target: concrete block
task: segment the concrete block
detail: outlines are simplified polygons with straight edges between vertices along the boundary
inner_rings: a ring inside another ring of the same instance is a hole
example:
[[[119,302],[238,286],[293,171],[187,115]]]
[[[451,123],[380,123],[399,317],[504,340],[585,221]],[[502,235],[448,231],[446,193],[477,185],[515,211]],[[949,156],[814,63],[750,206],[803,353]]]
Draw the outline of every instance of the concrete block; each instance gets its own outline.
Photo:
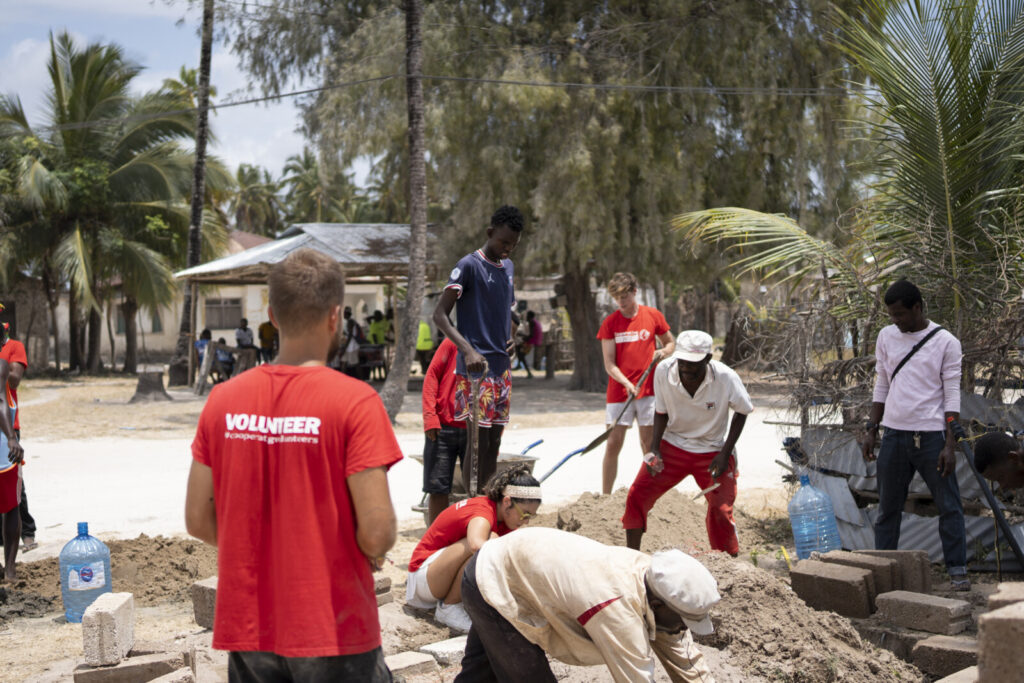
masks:
[[[152,680],[150,683],[195,683],[195,678],[191,669],[186,667]]]
[[[983,615],[979,619],[979,657],[978,661],[979,683],[1002,683],[1006,681],[1019,680],[1024,670],[1024,649],[1021,645],[1024,641],[1024,602],[1018,602]]]
[[[976,683],[978,680],[978,666],[972,666],[940,679],[934,683]]]
[[[376,595],[377,607],[390,603],[394,601],[394,593],[390,591],[385,593],[379,594]]]
[[[877,614],[867,620],[853,619],[851,622],[860,635],[862,639],[884,649],[888,650],[901,659],[911,661],[914,646],[919,642],[929,637],[928,633],[907,629],[882,622]]]
[[[185,666],[185,657],[180,653],[166,653],[127,658],[116,665],[104,667],[91,667],[85,664],[76,667],[73,676],[75,683],[139,683],[145,681],[150,681],[161,676],[177,671]]]
[[[392,583],[390,578],[386,576],[376,576],[374,579],[374,585],[375,593],[379,595],[383,593],[390,592],[392,588]]]
[[[204,628],[212,629],[214,623],[217,583],[217,577],[214,576],[194,583],[191,588],[191,593],[194,611],[194,617],[197,624]]]
[[[198,642],[193,641],[190,645],[189,662],[196,683],[228,683],[228,661],[229,653],[221,650],[214,650],[211,646]]]
[[[1024,601],[1024,582],[1003,582],[998,585],[996,592],[989,596],[987,605],[989,611],[997,610],[1014,603]]]
[[[384,661],[395,678],[432,673],[437,671],[437,663],[432,656],[419,652],[406,651],[386,657]]]
[[[430,655],[442,666],[456,665],[460,663],[464,655],[467,641],[466,635],[446,640],[429,644],[419,648],[419,652]]]
[[[943,635],[936,635],[923,640],[914,647],[913,654],[913,664],[926,673],[937,677],[948,676],[978,663],[978,642],[972,638],[959,637]]]
[[[184,643],[179,641],[169,640],[152,641],[136,639],[128,655],[129,657],[133,657],[152,654],[157,654],[175,652],[187,653],[188,649]]]
[[[792,590],[807,604],[814,609],[832,611],[851,618],[866,618],[871,615],[872,597],[875,592],[874,587],[873,574],[870,570],[811,560],[802,560],[796,564],[790,574]]]
[[[898,566],[901,580],[899,585],[894,586],[894,590],[903,590],[917,592],[930,593],[932,582],[931,565],[927,551],[920,550],[856,550],[855,553],[875,556],[896,561]]]
[[[132,593],[106,593],[99,596],[84,612],[82,622],[83,645],[85,662],[91,666],[102,666],[118,664],[130,651],[134,643],[134,603]]]
[[[969,602],[907,591],[894,591],[878,595],[876,599],[879,615],[887,621],[899,626],[940,634],[953,635],[964,631],[971,623],[972,608]]]
[[[820,555],[820,561],[865,569],[872,571],[876,593],[884,593],[899,589],[897,584],[902,585],[902,579],[899,566],[895,560],[869,555],[837,550]]]

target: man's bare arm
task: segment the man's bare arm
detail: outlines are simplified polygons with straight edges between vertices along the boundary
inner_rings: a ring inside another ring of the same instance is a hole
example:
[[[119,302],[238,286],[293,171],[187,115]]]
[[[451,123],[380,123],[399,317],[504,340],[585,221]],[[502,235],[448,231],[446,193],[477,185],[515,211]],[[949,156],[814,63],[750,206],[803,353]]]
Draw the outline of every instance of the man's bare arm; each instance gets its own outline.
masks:
[[[486,360],[461,334],[451,322],[449,316],[458,297],[458,293],[455,288],[449,288],[444,290],[435,308],[432,318],[435,324],[458,348],[464,354],[467,371],[476,374],[483,373],[487,368]]]
[[[25,372],[25,366],[19,362],[12,363],[9,363],[10,373],[7,382],[8,387],[15,391],[18,388]]]
[[[210,467],[193,460],[189,475],[186,494],[185,511],[185,522],[187,532],[194,537],[215,547],[217,546],[217,523],[212,472]]]
[[[655,351],[655,357],[659,360],[667,358],[673,354],[675,350],[675,339],[670,330],[657,337],[662,344],[662,348]]]
[[[363,553],[375,566],[379,566],[379,561],[395,543],[397,532],[397,523],[388,485],[386,467],[376,467],[363,470],[349,476],[347,482],[355,513],[357,544]]]

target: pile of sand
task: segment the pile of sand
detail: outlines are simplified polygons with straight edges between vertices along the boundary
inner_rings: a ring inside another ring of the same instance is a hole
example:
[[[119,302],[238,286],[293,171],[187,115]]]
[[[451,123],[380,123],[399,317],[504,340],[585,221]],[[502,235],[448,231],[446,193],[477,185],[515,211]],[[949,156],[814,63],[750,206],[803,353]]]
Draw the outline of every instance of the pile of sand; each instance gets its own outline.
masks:
[[[140,535],[137,539],[106,541],[111,553],[112,588],[115,592],[132,592],[136,605],[155,605],[167,602],[191,602],[190,587],[197,580],[217,574],[217,550],[195,540]],[[0,597],[0,618],[19,616],[41,616],[47,612],[62,609],[58,557],[17,565],[19,577]]]
[[[700,641],[725,651],[731,664],[772,681],[868,683],[879,680],[925,680],[920,672],[891,653],[863,642],[847,618],[811,609],[793,593],[787,582],[750,564],[709,550],[704,522],[707,508],[673,489],[660,499],[650,515],[642,548],[646,553],[674,546],[699,558],[718,580],[722,600],[713,612],[716,633]],[[610,496],[586,495],[555,513],[540,516],[535,524],[572,531],[610,545],[625,545],[620,521],[625,501],[625,489]],[[742,553],[748,548],[777,544],[776,532],[736,517]]]

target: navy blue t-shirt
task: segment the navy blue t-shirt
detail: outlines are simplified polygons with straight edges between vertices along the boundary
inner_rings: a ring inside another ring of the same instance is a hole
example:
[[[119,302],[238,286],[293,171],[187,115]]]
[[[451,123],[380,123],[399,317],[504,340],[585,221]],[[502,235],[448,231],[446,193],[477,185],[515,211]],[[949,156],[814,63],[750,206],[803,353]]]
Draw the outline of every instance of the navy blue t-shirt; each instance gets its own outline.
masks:
[[[460,259],[451,273],[445,289],[454,288],[458,291],[456,328],[471,345],[486,358],[490,374],[500,375],[510,368],[510,359],[505,346],[511,334],[511,311],[515,304],[513,284],[513,265],[511,260],[505,259],[499,264],[489,261],[480,249]],[[457,356],[456,373],[467,376],[464,354],[460,350]]]

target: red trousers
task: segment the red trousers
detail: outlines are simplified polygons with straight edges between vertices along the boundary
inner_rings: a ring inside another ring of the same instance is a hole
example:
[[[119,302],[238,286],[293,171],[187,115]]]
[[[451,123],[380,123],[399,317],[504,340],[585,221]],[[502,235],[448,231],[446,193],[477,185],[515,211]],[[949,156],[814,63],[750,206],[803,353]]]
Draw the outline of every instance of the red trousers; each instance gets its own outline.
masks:
[[[629,491],[622,521],[623,529],[642,529],[646,531],[647,515],[661,496],[691,474],[701,489],[707,488],[717,481],[721,486],[705,495],[708,503],[706,526],[711,548],[734,555],[738,553],[738,542],[733,515],[733,505],[737,492],[735,461],[731,459],[725,472],[716,481],[707,470],[717,452],[703,453],[692,453],[678,448],[663,440],[661,444],[661,454],[664,465],[663,471],[652,477],[643,463]]]

